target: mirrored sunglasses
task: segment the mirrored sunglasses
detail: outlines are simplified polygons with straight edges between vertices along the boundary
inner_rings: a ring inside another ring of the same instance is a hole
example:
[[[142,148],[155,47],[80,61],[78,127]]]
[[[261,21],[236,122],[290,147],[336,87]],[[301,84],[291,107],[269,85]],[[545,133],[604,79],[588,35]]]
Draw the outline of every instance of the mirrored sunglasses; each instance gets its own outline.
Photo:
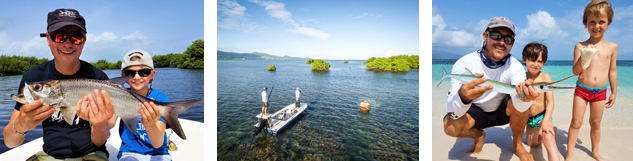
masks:
[[[77,45],[78,45],[82,44],[85,40],[85,35],[79,32],[74,33],[70,33],[58,31],[53,31],[55,32],[49,32],[49,35],[52,41],[59,43],[62,43],[69,39],[70,39],[71,43]]]

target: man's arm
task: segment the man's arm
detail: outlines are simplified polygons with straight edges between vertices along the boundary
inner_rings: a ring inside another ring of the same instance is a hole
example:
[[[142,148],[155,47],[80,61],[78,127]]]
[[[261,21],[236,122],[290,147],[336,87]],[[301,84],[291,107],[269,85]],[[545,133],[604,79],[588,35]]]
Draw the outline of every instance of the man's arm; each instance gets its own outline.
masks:
[[[23,134],[35,128],[42,122],[53,115],[56,110],[48,105],[42,106],[43,100],[40,99],[32,103],[26,104],[21,106],[19,111],[14,109],[10,121],[3,131],[4,141],[7,147],[12,148],[16,147],[24,142],[25,136],[15,133],[21,133]]]
[[[110,128],[108,124],[109,120],[113,117],[113,106],[111,102],[110,97],[104,89],[100,92],[95,89],[94,94],[96,101],[90,93],[88,96],[89,106],[88,110],[84,111],[88,114],[90,119],[89,121],[92,126],[91,131],[91,139],[94,144],[98,146],[104,146],[105,142],[110,136]]]

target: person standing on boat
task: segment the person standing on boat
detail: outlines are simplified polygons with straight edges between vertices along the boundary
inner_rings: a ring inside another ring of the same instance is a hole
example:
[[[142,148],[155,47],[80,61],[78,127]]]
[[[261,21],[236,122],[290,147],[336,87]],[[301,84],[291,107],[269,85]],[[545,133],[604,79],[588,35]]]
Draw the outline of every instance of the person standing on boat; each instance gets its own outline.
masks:
[[[66,122],[60,111],[56,111],[51,105],[44,105],[42,99],[26,104],[16,102],[11,118],[3,131],[4,143],[10,148],[16,147],[24,142],[26,133],[34,129],[41,123],[42,128],[43,140],[42,150],[31,156],[26,160],[96,160],[103,161],[108,160],[108,154],[105,143],[110,134],[107,122],[113,115],[113,109],[110,97],[104,90],[99,91],[95,89],[94,96],[90,93],[83,101],[90,105],[90,112],[77,111],[77,115],[90,115],[89,119],[75,117],[72,122]],[[48,13],[47,22],[47,32],[39,35],[45,37],[54,59],[32,68],[23,74],[17,93],[22,93],[25,82],[36,82],[59,79],[82,78],[104,80],[110,79],[104,72],[84,61],[79,59],[87,40],[86,22],[76,9],[58,9]],[[78,101],[77,107],[82,106],[82,101]],[[0,160],[11,160],[3,158]]]
[[[300,94],[304,91],[306,90],[300,91],[298,87],[297,87],[295,92],[296,98],[295,104],[297,108],[298,107],[300,106]]]
[[[263,105],[262,108],[262,116],[268,116],[267,112],[268,104],[267,89],[268,88],[264,87],[262,93],[261,93]]]
[[[510,52],[515,40],[515,26],[507,17],[492,17],[482,35],[484,43],[481,50],[465,55],[456,61],[452,69],[452,74],[471,74],[481,78],[467,83],[463,83],[452,78],[450,92],[446,103],[447,115],[443,118],[444,126],[444,132],[451,137],[468,138],[473,138],[474,142],[469,151],[471,153],[480,153],[484,143],[485,133],[483,129],[494,126],[509,124],[512,131],[513,147],[516,155],[522,160],[533,160],[533,156],[523,147],[522,138],[529,114],[527,110],[540,94],[530,86],[533,80],[527,80],[523,65],[518,60],[511,56]],[[509,95],[492,91],[493,85],[479,86],[489,79],[508,84],[515,85],[516,95]],[[526,97],[522,98],[517,96],[524,91]]]

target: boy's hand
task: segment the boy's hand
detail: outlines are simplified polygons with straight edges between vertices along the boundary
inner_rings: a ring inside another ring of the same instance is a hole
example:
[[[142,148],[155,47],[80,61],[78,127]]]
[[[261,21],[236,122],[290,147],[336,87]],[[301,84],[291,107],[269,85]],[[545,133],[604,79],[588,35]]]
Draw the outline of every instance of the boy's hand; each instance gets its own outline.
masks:
[[[606,101],[606,106],[604,107],[608,108],[611,108],[613,105],[614,104],[616,95],[612,94],[611,94],[607,102]]]
[[[553,128],[553,126],[550,120],[545,118],[543,118],[541,125],[542,131],[543,133],[550,134],[555,134],[555,132]]]
[[[148,103],[149,102],[144,102],[141,106],[141,111],[140,111],[142,115],[141,123],[146,127],[150,126],[154,126],[159,119],[160,117],[160,112],[157,106],[152,102]]]
[[[459,95],[462,101],[462,103],[467,104],[473,102],[471,101],[480,97],[488,90],[494,89],[493,88],[493,86],[489,85],[480,87],[476,87],[479,85],[486,82],[488,78],[480,78],[467,83],[462,85],[458,92]],[[481,73],[475,73],[474,76],[478,77],[482,77],[485,75]]]

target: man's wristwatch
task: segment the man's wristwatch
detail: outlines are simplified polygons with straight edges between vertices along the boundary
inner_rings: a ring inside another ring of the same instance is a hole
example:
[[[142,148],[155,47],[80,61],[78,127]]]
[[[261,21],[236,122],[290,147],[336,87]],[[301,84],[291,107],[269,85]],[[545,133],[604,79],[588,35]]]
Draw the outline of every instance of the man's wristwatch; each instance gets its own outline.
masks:
[[[17,132],[15,129],[15,120],[13,123],[13,132],[16,134],[20,135],[25,136],[27,132],[21,133]]]

